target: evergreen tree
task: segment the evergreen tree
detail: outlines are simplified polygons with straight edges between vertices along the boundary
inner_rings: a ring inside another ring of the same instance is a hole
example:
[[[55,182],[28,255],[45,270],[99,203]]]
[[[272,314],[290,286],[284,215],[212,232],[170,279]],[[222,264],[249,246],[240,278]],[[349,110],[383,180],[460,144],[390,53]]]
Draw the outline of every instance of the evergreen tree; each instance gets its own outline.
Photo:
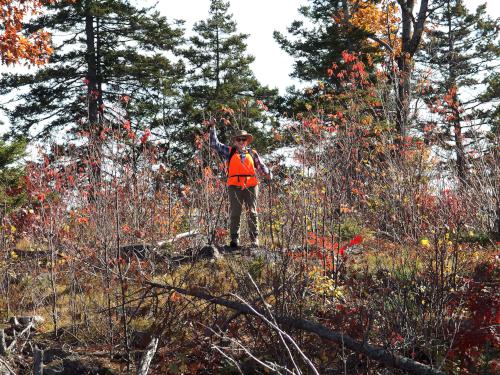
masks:
[[[370,55],[375,62],[382,57],[387,57],[397,65],[398,75],[393,77],[396,109],[395,126],[401,136],[405,135],[409,126],[410,84],[413,65],[413,57],[418,50],[429,11],[428,0],[421,0],[418,13],[414,16],[415,0],[398,0],[397,5],[391,1],[367,0],[309,0],[310,5],[298,9],[307,22],[294,21],[288,30],[292,37],[288,39],[276,31],[275,38],[282,47],[286,51],[296,59],[293,76],[306,81],[325,80],[327,70],[333,62],[341,62],[341,51],[358,52]],[[326,81],[334,92],[339,90],[338,83],[334,76]]]
[[[487,87],[484,93],[481,94],[479,98],[482,104],[488,104],[488,107],[478,111],[479,117],[486,123],[490,125],[490,133],[492,137],[500,137],[500,73],[496,72],[486,78]]]
[[[193,28],[194,34],[190,39],[190,46],[183,53],[189,63],[188,85],[185,89],[184,110],[186,121],[185,132],[179,136],[192,145],[192,137],[194,129],[205,120],[211,117],[217,120],[223,117],[228,125],[239,128],[244,128],[255,133],[257,143],[262,142],[264,137],[259,137],[263,127],[255,127],[256,123],[264,121],[264,101],[268,106],[278,92],[261,85],[255,77],[249,65],[254,61],[254,57],[246,53],[248,35],[237,32],[236,24],[229,12],[229,4],[221,0],[211,0],[208,19],[196,23]],[[221,138],[226,137],[222,131]],[[220,127],[223,131],[227,127]],[[186,151],[191,152],[189,147]]]
[[[381,56],[380,52],[388,42],[383,41],[379,34],[381,17],[375,3],[346,0],[308,0],[309,5],[298,8],[302,19],[294,21],[288,29],[288,37],[277,31],[274,34],[275,39],[287,53],[295,58],[294,69],[291,75],[306,83],[315,84],[320,81],[322,87],[321,91],[328,91],[332,93],[341,93],[343,89],[339,78],[335,75],[326,76],[328,71],[334,62],[343,68],[342,59],[342,51],[361,53],[363,59],[369,56],[374,61],[378,61]],[[303,90],[290,87],[285,96],[280,98],[278,105],[279,112],[288,116],[292,116],[299,112],[306,112],[307,108],[314,107],[314,103],[310,99],[310,95],[305,94]],[[366,64],[369,70],[372,64]]]
[[[275,31],[274,36],[276,40],[286,52],[295,58],[294,68],[292,76],[306,81],[324,80],[327,70],[333,62],[340,59],[342,51],[373,52],[379,51],[378,47],[369,42],[367,38],[368,33],[360,28],[351,26],[349,22],[351,11],[351,6],[349,0],[309,0],[310,5],[299,7],[299,13],[305,19],[293,21],[288,29],[289,39],[280,32]]]
[[[26,145],[24,141],[18,140],[8,144],[0,140],[0,204],[5,208],[10,209],[20,204],[24,197],[22,186],[23,168],[19,165],[15,165],[24,157]]]
[[[82,130],[87,130],[90,126],[111,127],[121,122],[125,116],[131,118],[133,126],[156,127],[165,122],[165,116],[161,117],[162,109],[175,107],[174,98],[183,74],[183,64],[173,62],[166,56],[167,52],[175,52],[182,40],[182,32],[179,28],[170,26],[166,19],[150,9],[138,9],[125,0],[83,0],[75,2],[58,2],[48,7],[47,13],[34,19],[27,28],[30,33],[43,28],[54,35],[54,52],[48,64],[30,74],[8,74],[0,80],[0,94],[15,94],[4,108],[12,124],[9,137],[23,135],[38,139],[47,137],[61,130],[68,131],[70,135]],[[120,108],[120,97],[127,105],[127,109]]]
[[[462,183],[466,181],[467,173],[466,151],[469,144],[477,141],[478,135],[473,129],[478,129],[485,125],[491,127],[490,119],[481,115],[480,104],[488,101],[486,95],[478,95],[478,91],[489,80],[494,83],[494,76],[489,76],[489,72],[495,70],[500,52],[500,45],[498,39],[498,22],[489,18],[486,14],[484,5],[477,8],[475,13],[469,12],[462,0],[440,0],[440,6],[430,19],[434,26],[430,31],[422,59],[424,63],[433,70],[432,81],[431,105],[435,105],[435,99],[441,99],[439,110],[442,120],[437,131],[441,140],[441,145],[447,148],[447,142],[451,142],[455,155],[457,176]],[[470,95],[471,91],[476,94]]]

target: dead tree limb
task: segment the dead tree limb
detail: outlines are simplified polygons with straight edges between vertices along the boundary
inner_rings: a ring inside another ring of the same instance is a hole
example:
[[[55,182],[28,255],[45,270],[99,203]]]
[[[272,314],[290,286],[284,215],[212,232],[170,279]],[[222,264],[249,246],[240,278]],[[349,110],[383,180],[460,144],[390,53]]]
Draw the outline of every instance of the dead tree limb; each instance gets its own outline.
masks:
[[[137,371],[137,375],[147,375],[150,365],[151,362],[153,358],[157,348],[159,340],[157,337],[153,337],[151,341],[148,345],[141,358],[140,361]]]
[[[25,333],[28,339],[32,327],[33,328],[34,326],[34,322],[32,321],[16,336],[14,336],[14,338],[7,349],[7,351],[12,351],[12,350],[16,344],[18,339],[22,339]]]
[[[7,350],[5,338],[5,331],[2,329],[0,329],[0,355],[2,356],[6,356],[7,352]]]
[[[1,358],[0,359],[0,364],[5,367],[5,368],[9,373],[9,374],[13,375],[17,375],[16,374],[9,365],[8,363]]]
[[[312,333],[346,347],[351,350],[365,355],[369,358],[390,367],[401,369],[411,374],[418,375],[445,375],[445,373],[429,366],[400,355],[391,352],[385,349],[357,341],[345,334],[330,329],[320,324],[303,319],[286,316],[276,316],[275,318],[278,323],[286,325],[290,327]],[[257,316],[256,311],[260,314],[265,315],[263,311],[238,302],[233,301],[212,295],[200,289],[184,289],[165,284],[150,282],[146,282],[147,284],[157,288],[168,289],[184,295],[199,298],[218,305],[226,307],[244,314]]]

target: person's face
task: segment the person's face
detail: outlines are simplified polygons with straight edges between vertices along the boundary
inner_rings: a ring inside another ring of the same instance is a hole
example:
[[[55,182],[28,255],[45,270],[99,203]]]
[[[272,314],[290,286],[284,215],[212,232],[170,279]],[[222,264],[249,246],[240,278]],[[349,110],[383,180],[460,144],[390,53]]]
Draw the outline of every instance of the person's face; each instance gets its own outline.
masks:
[[[241,149],[247,146],[248,144],[248,139],[245,137],[239,137],[235,138],[235,145]]]

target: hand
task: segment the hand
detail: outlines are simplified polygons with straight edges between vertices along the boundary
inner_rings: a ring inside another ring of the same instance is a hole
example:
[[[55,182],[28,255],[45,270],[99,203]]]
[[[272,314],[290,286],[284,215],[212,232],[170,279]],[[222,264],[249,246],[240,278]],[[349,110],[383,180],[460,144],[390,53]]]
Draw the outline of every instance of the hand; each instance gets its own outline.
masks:
[[[204,120],[202,123],[203,126],[209,129],[213,128],[214,126],[215,128],[215,121],[211,120]]]

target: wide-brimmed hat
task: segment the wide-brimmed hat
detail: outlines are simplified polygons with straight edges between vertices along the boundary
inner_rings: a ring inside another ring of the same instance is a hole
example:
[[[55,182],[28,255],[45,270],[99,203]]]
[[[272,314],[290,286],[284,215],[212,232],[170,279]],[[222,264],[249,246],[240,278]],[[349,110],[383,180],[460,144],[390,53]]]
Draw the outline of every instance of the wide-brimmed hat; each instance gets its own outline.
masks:
[[[246,137],[248,143],[251,143],[253,140],[253,136],[244,130],[238,130],[232,137],[232,141],[234,142],[236,138],[242,137]]]

